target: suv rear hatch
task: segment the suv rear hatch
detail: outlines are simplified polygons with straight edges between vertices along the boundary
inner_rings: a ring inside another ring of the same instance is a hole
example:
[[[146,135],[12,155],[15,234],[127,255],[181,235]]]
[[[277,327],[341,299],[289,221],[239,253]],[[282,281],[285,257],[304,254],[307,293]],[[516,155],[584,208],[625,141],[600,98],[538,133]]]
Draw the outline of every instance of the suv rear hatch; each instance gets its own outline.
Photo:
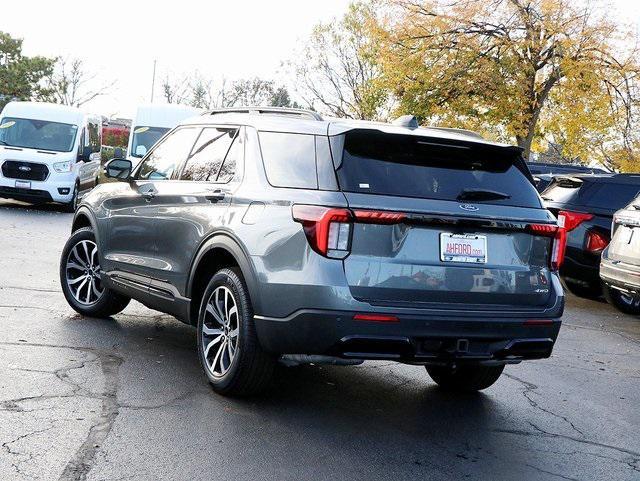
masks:
[[[357,299],[375,305],[437,308],[442,309],[490,309],[507,306],[512,310],[540,310],[555,301],[550,275],[550,261],[556,235],[555,218],[543,208],[518,148],[478,142],[386,133],[375,130],[353,130],[331,139],[339,185],[355,218],[352,227],[349,255],[344,259],[344,269],[352,295]]]

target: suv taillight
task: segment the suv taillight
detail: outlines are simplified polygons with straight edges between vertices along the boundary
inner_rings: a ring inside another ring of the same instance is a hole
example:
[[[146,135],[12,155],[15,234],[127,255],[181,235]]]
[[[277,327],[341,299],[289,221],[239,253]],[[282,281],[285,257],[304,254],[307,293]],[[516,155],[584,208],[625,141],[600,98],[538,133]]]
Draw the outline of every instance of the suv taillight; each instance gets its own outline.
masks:
[[[348,256],[350,249],[353,223],[379,224],[388,225],[400,223],[406,218],[406,214],[394,212],[367,210],[357,210],[353,211],[343,208],[337,208],[309,205],[293,205],[292,210],[293,219],[301,224],[310,245],[316,252],[326,257],[342,259]]]
[[[590,253],[595,254],[601,254],[604,249],[606,248],[610,241],[608,237],[604,233],[594,230],[590,230],[587,234],[586,248]]]
[[[351,230],[353,219],[352,213],[348,209],[306,205],[295,205],[291,208],[294,220],[301,223],[310,246],[321,255],[334,258],[343,258],[348,255],[350,246]]]
[[[529,224],[527,227],[529,231],[536,235],[553,238],[552,250],[549,260],[549,266],[551,270],[557,271],[563,264],[566,245],[566,230],[555,225],[549,224]]]
[[[560,211],[558,214],[558,226],[564,229],[568,232],[574,229],[579,226],[582,222],[593,219],[594,215],[586,213],[582,213],[567,211]]]

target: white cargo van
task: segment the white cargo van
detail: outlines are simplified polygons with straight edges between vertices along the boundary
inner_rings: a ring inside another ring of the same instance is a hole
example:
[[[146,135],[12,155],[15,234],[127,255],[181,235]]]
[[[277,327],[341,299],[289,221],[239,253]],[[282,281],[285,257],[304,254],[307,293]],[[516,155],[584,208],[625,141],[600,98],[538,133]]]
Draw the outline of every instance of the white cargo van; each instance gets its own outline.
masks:
[[[9,102],[0,113],[0,198],[9,198],[36,203],[53,201],[65,204],[69,210],[74,210],[80,196],[95,186],[100,164],[102,136],[102,123],[100,117],[87,115],[77,108],[55,104],[31,102]]]
[[[150,104],[146,105],[140,105],[137,109],[135,117],[133,121],[127,151],[127,158],[132,161],[135,165],[146,153],[163,135],[174,127],[180,122],[185,119],[201,114],[203,110],[192,107],[170,104]]]

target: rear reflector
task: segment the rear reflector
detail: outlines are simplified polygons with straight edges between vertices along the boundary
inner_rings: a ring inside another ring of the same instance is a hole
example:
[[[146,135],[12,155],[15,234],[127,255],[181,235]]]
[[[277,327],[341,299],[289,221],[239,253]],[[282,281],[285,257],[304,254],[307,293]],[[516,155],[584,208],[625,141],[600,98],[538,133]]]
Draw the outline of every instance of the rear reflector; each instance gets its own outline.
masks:
[[[607,235],[603,233],[593,230],[592,230],[587,233],[586,249],[590,252],[594,254],[599,254],[606,248],[609,243],[609,239]]]
[[[391,315],[371,314],[356,314],[353,316],[353,320],[361,321],[380,322],[399,322],[399,319],[395,316]]]
[[[534,319],[530,320],[526,320],[523,325],[530,326],[549,325],[553,325],[553,320],[549,319]]]

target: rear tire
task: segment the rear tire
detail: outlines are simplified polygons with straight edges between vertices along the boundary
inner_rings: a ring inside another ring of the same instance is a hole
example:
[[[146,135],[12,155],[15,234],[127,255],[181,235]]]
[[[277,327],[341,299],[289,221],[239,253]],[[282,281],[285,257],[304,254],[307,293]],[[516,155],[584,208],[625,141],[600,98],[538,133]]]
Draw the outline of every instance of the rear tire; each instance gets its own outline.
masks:
[[[604,288],[604,295],[607,301],[617,309],[623,313],[636,316],[640,314],[640,296],[630,295],[616,289],[606,286]]]
[[[214,391],[224,396],[247,396],[261,391],[269,385],[275,366],[275,358],[265,352],[260,345],[256,334],[251,303],[241,274],[238,270],[225,268],[217,272],[211,279],[203,295],[198,317],[197,336],[197,345],[200,362],[206,376]]]
[[[129,304],[130,298],[117,293],[102,285],[99,259],[95,237],[91,228],[85,227],[74,232],[65,244],[61,256],[59,274],[63,293],[68,303],[74,310],[82,315],[102,318],[111,316],[120,312]]]
[[[578,297],[587,299],[596,300],[600,299],[603,294],[603,289],[600,283],[596,284],[582,284],[575,282],[565,280],[564,285],[568,291]]]
[[[504,365],[496,366],[466,365],[453,367],[449,366],[425,366],[428,374],[439,387],[445,390],[457,392],[474,392],[488,388],[496,382],[504,370]]]

